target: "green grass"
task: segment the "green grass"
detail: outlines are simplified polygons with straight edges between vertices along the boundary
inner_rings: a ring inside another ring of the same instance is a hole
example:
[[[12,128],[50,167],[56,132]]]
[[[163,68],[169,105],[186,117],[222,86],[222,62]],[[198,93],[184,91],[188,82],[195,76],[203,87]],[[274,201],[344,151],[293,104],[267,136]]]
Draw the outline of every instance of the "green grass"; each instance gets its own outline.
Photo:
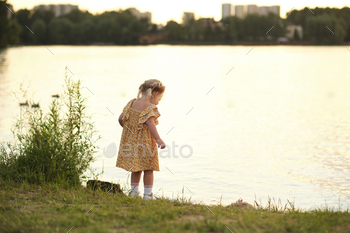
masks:
[[[291,205],[282,207],[271,202],[265,207],[255,205],[256,210],[246,210],[235,207],[226,207],[219,204],[210,206],[202,204],[194,204],[183,198],[172,201],[164,198],[153,201],[146,201],[142,199],[132,198],[125,195],[93,191],[84,187],[69,187],[58,184],[47,183],[40,185],[0,180],[0,232],[85,232],[214,232],[341,232],[350,232],[350,215],[348,210],[342,211],[331,209],[316,209],[308,211],[303,211],[296,209]]]

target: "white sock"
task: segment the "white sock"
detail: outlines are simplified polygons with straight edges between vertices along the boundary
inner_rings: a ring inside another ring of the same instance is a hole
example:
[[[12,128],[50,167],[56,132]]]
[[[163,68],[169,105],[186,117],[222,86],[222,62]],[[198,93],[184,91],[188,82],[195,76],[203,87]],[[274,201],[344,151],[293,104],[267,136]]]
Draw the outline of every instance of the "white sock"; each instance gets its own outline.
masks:
[[[151,185],[144,185],[144,194],[146,194],[150,195],[152,192],[152,190],[153,186]]]
[[[139,183],[131,183],[131,192],[134,193],[138,192],[139,190]]]

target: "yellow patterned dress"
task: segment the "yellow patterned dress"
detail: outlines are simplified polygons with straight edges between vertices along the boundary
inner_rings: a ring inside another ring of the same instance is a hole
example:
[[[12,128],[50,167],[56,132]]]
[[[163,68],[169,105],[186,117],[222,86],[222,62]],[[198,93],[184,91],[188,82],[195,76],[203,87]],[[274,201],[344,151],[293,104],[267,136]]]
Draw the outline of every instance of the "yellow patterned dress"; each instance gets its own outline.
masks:
[[[156,142],[147,127],[146,122],[150,117],[155,116],[155,125],[159,124],[157,119],[160,115],[160,114],[156,105],[152,104],[142,111],[131,108],[133,101],[137,99],[135,98],[127,103],[123,110],[123,116],[122,120],[124,124],[120,143],[116,166],[131,172],[150,170],[160,171],[159,167],[158,150]]]

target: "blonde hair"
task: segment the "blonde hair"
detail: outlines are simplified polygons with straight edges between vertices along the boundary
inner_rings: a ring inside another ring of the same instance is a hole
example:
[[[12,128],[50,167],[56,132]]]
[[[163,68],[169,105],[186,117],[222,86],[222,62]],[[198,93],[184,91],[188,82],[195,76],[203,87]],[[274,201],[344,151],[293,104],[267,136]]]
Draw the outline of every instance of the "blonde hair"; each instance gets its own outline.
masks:
[[[137,99],[139,99],[143,96],[146,96],[148,101],[149,99],[150,101],[153,92],[159,92],[160,94],[164,93],[165,89],[165,87],[162,82],[156,79],[148,79],[150,80],[145,80],[143,84],[140,85],[139,90],[137,95]]]

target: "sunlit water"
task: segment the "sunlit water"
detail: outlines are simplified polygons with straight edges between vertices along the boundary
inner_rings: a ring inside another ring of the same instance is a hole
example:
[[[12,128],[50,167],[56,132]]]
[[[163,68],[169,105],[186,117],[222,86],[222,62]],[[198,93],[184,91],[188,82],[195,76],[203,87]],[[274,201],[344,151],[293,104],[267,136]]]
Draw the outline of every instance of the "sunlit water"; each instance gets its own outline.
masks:
[[[103,138],[97,143],[101,148],[96,155],[97,160],[92,166],[98,172],[105,171],[99,179],[129,185],[130,178],[125,170],[115,167],[117,157],[108,158],[103,153],[103,148],[114,142],[118,148],[122,130],[117,120],[125,104],[136,96],[139,86],[145,79],[158,78],[168,87],[158,107],[161,115],[157,128],[162,138],[168,145],[167,151],[163,151],[160,157],[160,172],[155,172],[153,191],[156,195],[163,195],[171,198],[182,197],[182,190],[186,199],[207,204],[229,204],[240,198],[251,203],[256,200],[265,204],[269,196],[281,200],[283,205],[289,200],[299,208],[307,209],[328,206],[345,209],[350,206],[350,79],[349,68],[350,52],[345,46],[331,47],[258,46],[254,47],[236,46],[168,46],[162,45],[145,47],[49,46],[9,48],[0,52],[0,137],[2,141],[10,140],[10,128],[20,111],[17,100],[11,95],[11,91],[18,91],[20,82],[31,80],[31,90],[35,91],[34,99],[47,111],[52,94],[61,93],[64,77],[64,68],[68,67],[73,78],[82,80],[83,93],[88,99],[89,111],[93,116],[97,130]],[[143,178],[139,189],[143,194]]]

